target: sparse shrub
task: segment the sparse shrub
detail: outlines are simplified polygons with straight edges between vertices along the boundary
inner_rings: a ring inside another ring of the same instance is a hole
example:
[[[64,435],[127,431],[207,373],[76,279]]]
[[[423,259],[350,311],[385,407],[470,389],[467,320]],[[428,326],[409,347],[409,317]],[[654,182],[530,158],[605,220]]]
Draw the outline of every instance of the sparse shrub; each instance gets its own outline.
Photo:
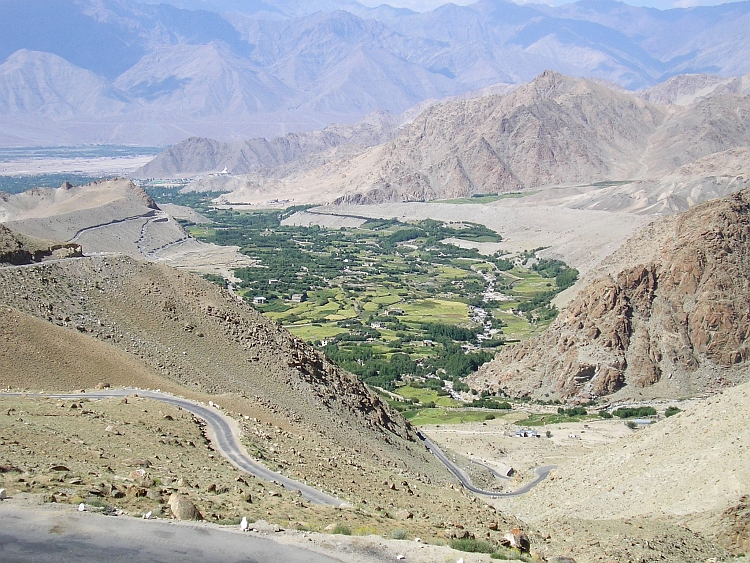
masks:
[[[393,530],[391,534],[391,538],[397,540],[403,540],[407,539],[408,535],[407,531],[403,529],[399,528]]]
[[[456,550],[460,551],[476,553],[486,553],[490,554],[496,551],[495,545],[488,542],[475,539],[467,538],[465,539],[456,539],[451,541],[450,547]]]
[[[632,430],[635,430],[637,427],[638,425],[633,421],[629,420],[625,423],[626,425],[626,426]]]
[[[354,535],[361,536],[374,535],[378,535],[377,529],[371,526],[362,526],[354,529]]]
[[[598,414],[601,418],[605,419],[609,419],[613,418],[613,415],[607,411],[605,410],[601,410]]]
[[[666,409],[665,414],[666,417],[670,417],[682,411],[678,408],[673,406],[671,406]]]
[[[332,534],[346,535],[348,536],[352,534],[351,529],[345,525],[339,524],[337,524],[332,531]]]
[[[519,560],[525,563],[539,563],[542,561],[537,556],[533,556],[523,553],[519,549],[512,548],[504,551],[497,552],[490,554],[491,559],[508,560]]]
[[[546,431],[546,436],[547,438],[551,438],[552,436],[552,432],[549,430]]]

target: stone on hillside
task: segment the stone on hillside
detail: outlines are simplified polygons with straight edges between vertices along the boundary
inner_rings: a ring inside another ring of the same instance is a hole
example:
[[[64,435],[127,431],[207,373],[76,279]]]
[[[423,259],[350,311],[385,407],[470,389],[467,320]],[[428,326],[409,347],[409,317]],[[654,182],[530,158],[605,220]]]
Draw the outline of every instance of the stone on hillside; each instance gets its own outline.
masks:
[[[172,493],[169,499],[169,506],[174,517],[178,520],[202,520],[203,518],[201,514],[190,499],[178,493]]]
[[[0,500],[4,500],[7,499],[7,494],[5,489],[0,489]]]
[[[270,523],[264,520],[259,520],[249,525],[249,529],[257,532],[264,533],[271,533],[280,532],[284,530],[278,525],[274,523]]]
[[[128,459],[124,460],[124,465],[131,467],[136,467],[147,468],[151,467],[151,462],[146,459],[132,458],[134,459]]]
[[[408,510],[404,509],[399,511],[395,513],[396,518],[403,520],[412,519],[413,517],[413,513]]]
[[[530,549],[530,542],[528,536],[523,531],[518,528],[514,528],[506,533],[501,541],[502,544],[512,548],[518,549],[524,552],[528,553]]]

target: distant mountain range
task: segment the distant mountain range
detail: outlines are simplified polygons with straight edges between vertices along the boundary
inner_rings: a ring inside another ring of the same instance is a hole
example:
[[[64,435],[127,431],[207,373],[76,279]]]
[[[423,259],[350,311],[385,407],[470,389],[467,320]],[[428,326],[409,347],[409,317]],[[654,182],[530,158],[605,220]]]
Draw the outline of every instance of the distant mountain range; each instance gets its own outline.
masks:
[[[0,97],[0,145],[93,143],[170,144],[196,134],[224,141],[323,129],[331,123],[351,123],[376,110],[400,113],[425,100],[453,96],[495,84],[526,82],[546,69],[609,81],[631,90],[652,86],[676,74],[700,72],[734,77],[750,71],[750,1],[707,7],[661,11],[607,0],[585,0],[564,6],[520,5],[502,0],[481,0],[469,6],[446,5],[425,14],[384,6],[371,9],[349,0],[294,1],[174,0],[169,4],[140,3],[134,0],[0,0]]]
[[[218,165],[232,166],[236,175],[207,177],[194,181],[187,189],[231,192],[220,196],[221,203],[260,204],[281,196],[299,203],[366,204],[460,198],[477,194],[500,193],[553,186],[582,186],[597,182],[647,182],[633,185],[633,194],[618,204],[608,201],[606,207],[630,207],[654,211],[652,197],[682,210],[669,194],[697,188],[696,181],[708,189],[704,179],[718,175],[725,179],[713,183],[710,192],[722,194],[739,188],[723,186],[740,172],[734,169],[744,158],[734,150],[750,146],[750,76],[728,80],[702,75],[676,77],[665,84],[636,94],[586,80],[548,71],[507,94],[452,100],[432,105],[409,122],[390,130],[394,137],[368,149],[361,145],[358,154],[334,154],[331,150],[319,152],[316,157],[262,170],[262,163],[246,174],[236,174],[241,161],[236,157],[238,150],[257,145],[258,139],[218,148],[210,160],[194,148],[211,143],[192,139],[171,147],[138,172],[145,177],[187,176],[174,173],[173,163],[190,162],[191,170],[203,163],[209,166],[203,172],[219,172]],[[657,104],[643,99],[653,97],[665,101],[674,98],[693,101],[688,106]],[[594,207],[604,191],[599,190],[578,201]],[[290,136],[270,142],[276,146],[292,140]],[[660,180],[671,174],[671,187]],[[680,168],[695,162],[690,170]]]

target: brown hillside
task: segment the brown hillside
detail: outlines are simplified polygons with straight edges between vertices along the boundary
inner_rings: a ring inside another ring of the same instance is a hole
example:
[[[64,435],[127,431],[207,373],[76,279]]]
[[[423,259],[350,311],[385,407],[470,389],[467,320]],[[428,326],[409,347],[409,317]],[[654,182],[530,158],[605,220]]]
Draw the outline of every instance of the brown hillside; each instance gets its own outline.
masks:
[[[664,220],[664,229],[650,227],[649,232],[665,237],[644,245],[642,252],[630,242],[617,254],[629,257],[630,265],[594,280],[582,290],[544,334],[505,350],[470,379],[474,387],[502,388],[515,395],[548,396],[582,400],[618,392],[623,395],[687,396],[748,380],[750,353],[750,314],[747,307],[750,295],[750,192],[745,191],[695,207],[677,218]]]
[[[77,331],[58,326],[10,308],[4,307],[0,316],[0,363],[3,367],[1,384],[5,387],[20,389],[71,391],[82,389],[90,389],[100,384],[108,384],[118,387],[160,388],[166,391],[175,391],[180,388],[159,375],[125,352],[109,344],[97,341]]]
[[[9,229],[0,223],[0,264],[22,265],[41,261],[46,258],[59,258],[81,256],[81,249],[79,245],[74,243],[55,243],[22,235]]]
[[[534,520],[554,518],[569,519],[572,515],[583,520],[650,518],[680,522],[726,548],[745,553],[750,549],[750,516],[747,497],[750,487],[750,384],[743,384],[706,400],[679,404],[684,412],[637,431],[626,438],[559,467],[551,480],[542,484],[528,495],[515,501],[515,507],[523,516]]]
[[[534,186],[631,177],[641,169],[639,161],[647,145],[647,140],[664,118],[665,110],[626,93],[614,91],[596,83],[546,71],[533,81],[504,96],[497,95],[437,104],[424,111],[393,140],[352,159],[260,187],[261,191],[296,194],[303,189],[311,193],[307,197],[344,203],[374,203],[386,201],[414,201],[461,197],[477,193],[506,192]],[[258,188],[250,187],[222,197],[231,202],[256,197]]]
[[[210,399],[247,418],[240,419],[246,448],[271,468],[333,494],[358,506],[356,514],[340,516],[342,521],[373,522],[385,534],[398,524],[426,537],[442,535],[445,521],[455,520],[458,509],[462,525],[480,534],[490,521],[501,522],[500,529],[510,528],[514,522],[485,505],[471,504],[471,498],[454,485],[449,473],[424,447],[409,424],[354,376],[331,364],[319,353],[227,292],[191,274],[126,258],[92,257],[0,269],[0,306],[6,314],[0,325],[2,370],[0,386],[30,390],[69,391],[104,383],[156,387],[206,402]],[[389,519],[406,510],[410,521],[397,524]],[[255,517],[285,520],[284,514],[260,513]],[[234,514],[238,508],[233,504],[220,514]],[[225,488],[235,487],[235,482],[224,482]]]

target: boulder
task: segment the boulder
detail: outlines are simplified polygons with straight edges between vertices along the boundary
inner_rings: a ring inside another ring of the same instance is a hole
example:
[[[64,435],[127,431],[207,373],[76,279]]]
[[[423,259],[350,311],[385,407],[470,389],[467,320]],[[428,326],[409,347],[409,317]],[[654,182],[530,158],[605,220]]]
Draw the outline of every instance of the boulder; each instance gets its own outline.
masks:
[[[514,528],[506,533],[500,543],[511,548],[519,549],[521,552],[528,553],[530,549],[530,542],[528,536],[523,531],[518,528]]]
[[[256,532],[265,533],[271,533],[280,532],[284,530],[278,525],[274,523],[270,523],[264,520],[259,520],[250,524],[249,525],[249,529]]]
[[[168,502],[169,506],[174,517],[178,520],[202,520],[203,518],[201,514],[193,503],[186,497],[178,493],[172,493]]]

